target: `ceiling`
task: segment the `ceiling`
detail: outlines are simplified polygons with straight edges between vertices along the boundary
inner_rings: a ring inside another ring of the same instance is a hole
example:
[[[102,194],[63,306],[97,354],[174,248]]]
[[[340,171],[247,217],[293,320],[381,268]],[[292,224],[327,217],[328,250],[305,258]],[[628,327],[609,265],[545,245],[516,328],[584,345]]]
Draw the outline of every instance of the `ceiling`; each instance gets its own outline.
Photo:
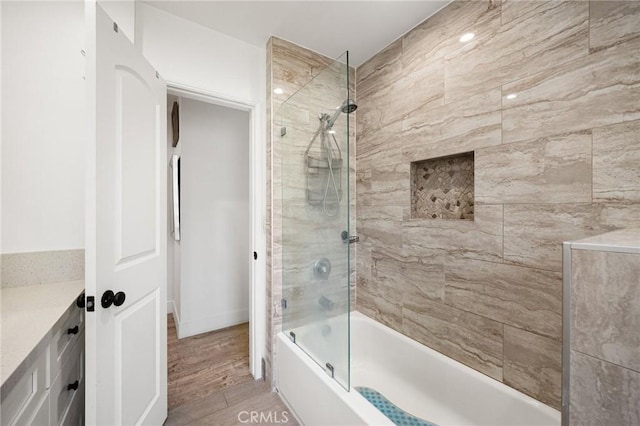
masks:
[[[386,1],[241,1],[142,0],[147,4],[256,46],[263,47],[271,34],[336,59],[345,51],[349,51],[351,65],[358,66],[403,34],[446,5],[449,1],[406,1],[400,0]]]

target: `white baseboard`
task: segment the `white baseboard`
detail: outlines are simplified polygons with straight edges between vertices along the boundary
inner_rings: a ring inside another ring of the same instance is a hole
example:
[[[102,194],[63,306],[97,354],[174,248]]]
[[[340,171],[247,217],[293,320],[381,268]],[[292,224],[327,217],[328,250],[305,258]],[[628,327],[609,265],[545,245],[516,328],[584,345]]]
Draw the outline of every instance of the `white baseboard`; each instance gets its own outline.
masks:
[[[179,337],[180,335],[180,331],[181,325],[180,316],[174,301],[172,300],[167,302],[167,314],[173,314],[174,324],[175,322],[176,332]]]
[[[176,319],[176,326],[179,339],[215,330],[220,329],[247,322],[249,321],[249,314],[248,309],[244,309],[228,312],[205,318],[195,320],[180,322],[178,317],[174,316]]]

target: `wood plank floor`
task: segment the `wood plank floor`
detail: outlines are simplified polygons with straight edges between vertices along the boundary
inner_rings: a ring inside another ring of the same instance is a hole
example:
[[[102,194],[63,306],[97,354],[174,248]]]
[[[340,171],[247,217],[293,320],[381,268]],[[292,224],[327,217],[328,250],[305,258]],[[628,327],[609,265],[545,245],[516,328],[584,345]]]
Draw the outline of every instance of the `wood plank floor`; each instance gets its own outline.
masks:
[[[206,397],[229,386],[253,380],[249,367],[249,332],[247,323],[178,340],[173,316],[169,314],[168,320],[168,407],[170,411],[188,402]]]
[[[182,405],[169,412],[165,426],[182,426],[186,425],[197,426],[226,426],[247,424],[254,425],[298,425],[293,416],[277,394],[271,392],[269,385],[263,381],[251,381],[227,387],[223,390],[211,394],[204,398]]]
[[[296,425],[298,424],[277,394],[271,392],[270,386],[265,381],[254,381],[249,369],[249,339],[248,324],[244,324],[179,340],[178,341],[173,316],[168,315],[168,386],[169,414],[165,426],[205,425],[272,424]],[[249,419],[253,412],[257,419]]]

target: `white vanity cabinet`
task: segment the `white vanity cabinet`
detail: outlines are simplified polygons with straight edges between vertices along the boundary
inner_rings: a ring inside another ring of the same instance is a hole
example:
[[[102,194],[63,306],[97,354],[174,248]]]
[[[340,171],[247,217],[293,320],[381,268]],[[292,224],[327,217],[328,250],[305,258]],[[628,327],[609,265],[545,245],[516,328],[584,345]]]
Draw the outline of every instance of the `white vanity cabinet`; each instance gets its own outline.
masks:
[[[44,313],[39,316],[37,312],[33,312],[30,317],[23,311],[16,310],[18,316],[23,315],[20,321],[23,325],[22,336],[19,330],[14,329],[20,325],[5,318],[7,313],[3,312],[3,333],[5,323],[11,323],[13,336],[3,336],[2,355],[15,358],[14,362],[17,366],[3,364],[3,370],[11,370],[11,373],[3,371],[0,406],[0,424],[4,426],[43,425],[47,426],[64,425],[84,425],[84,309],[77,307],[75,301],[76,293],[69,296],[73,303],[55,313],[56,320]],[[22,340],[32,338],[29,334],[40,324],[30,324],[29,321],[38,321],[47,318],[54,323],[26,356],[19,357],[10,350],[27,344]],[[7,346],[15,342],[15,347]],[[14,341],[8,340],[13,337]]]

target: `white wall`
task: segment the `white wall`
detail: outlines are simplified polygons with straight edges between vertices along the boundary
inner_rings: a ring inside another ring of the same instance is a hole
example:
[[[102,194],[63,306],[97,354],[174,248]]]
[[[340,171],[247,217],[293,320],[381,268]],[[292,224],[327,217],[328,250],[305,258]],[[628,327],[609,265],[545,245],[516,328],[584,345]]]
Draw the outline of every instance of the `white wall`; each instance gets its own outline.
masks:
[[[180,242],[175,240],[172,234],[173,226],[173,183],[172,170],[169,166],[167,170],[167,185],[167,196],[168,204],[167,208],[168,226],[167,263],[168,269],[167,274],[168,286],[167,291],[168,313],[174,313],[176,323],[179,323],[180,315]],[[172,128],[172,120],[171,116],[174,101],[180,103],[180,99],[174,95],[167,95],[167,158],[171,161],[172,154],[180,155],[182,145],[178,144],[175,148],[173,147]]]
[[[135,43],[135,24],[136,4],[135,0],[125,0],[121,1],[117,0],[100,0],[99,3],[112,20],[117,23],[120,31],[133,43]]]
[[[266,95],[266,51],[262,49],[162,11],[146,4],[137,1],[135,38],[144,55],[157,69],[166,81],[182,88],[191,88],[223,99],[234,100],[255,106],[254,112],[256,120],[253,124],[253,136],[257,146],[265,146],[264,123]],[[168,295],[173,294],[176,318],[181,320],[181,308],[179,280],[179,273],[174,269],[174,278],[169,270]],[[266,296],[263,291],[258,291],[255,306],[263,306],[266,302]],[[259,262],[263,265],[266,253],[262,252]],[[176,256],[180,255],[179,245],[174,245]],[[261,164],[265,163],[265,158],[258,158]],[[174,264],[179,264],[179,260],[174,258]],[[260,238],[264,239],[264,232]]]
[[[181,184],[181,197],[180,336],[183,337],[248,321],[251,252],[250,247],[250,154],[250,116],[248,112],[236,110],[189,99],[182,98],[180,106]]]
[[[2,2],[2,193],[2,253],[84,248],[84,166],[85,156],[84,91],[84,61],[80,52],[84,46],[83,2]]]
[[[136,16],[138,30],[136,34],[137,43],[141,43],[144,56],[154,65],[166,81],[201,89],[221,97],[253,103],[258,103],[263,107],[265,102],[266,68],[265,50],[193,23],[142,3],[138,2]]]

